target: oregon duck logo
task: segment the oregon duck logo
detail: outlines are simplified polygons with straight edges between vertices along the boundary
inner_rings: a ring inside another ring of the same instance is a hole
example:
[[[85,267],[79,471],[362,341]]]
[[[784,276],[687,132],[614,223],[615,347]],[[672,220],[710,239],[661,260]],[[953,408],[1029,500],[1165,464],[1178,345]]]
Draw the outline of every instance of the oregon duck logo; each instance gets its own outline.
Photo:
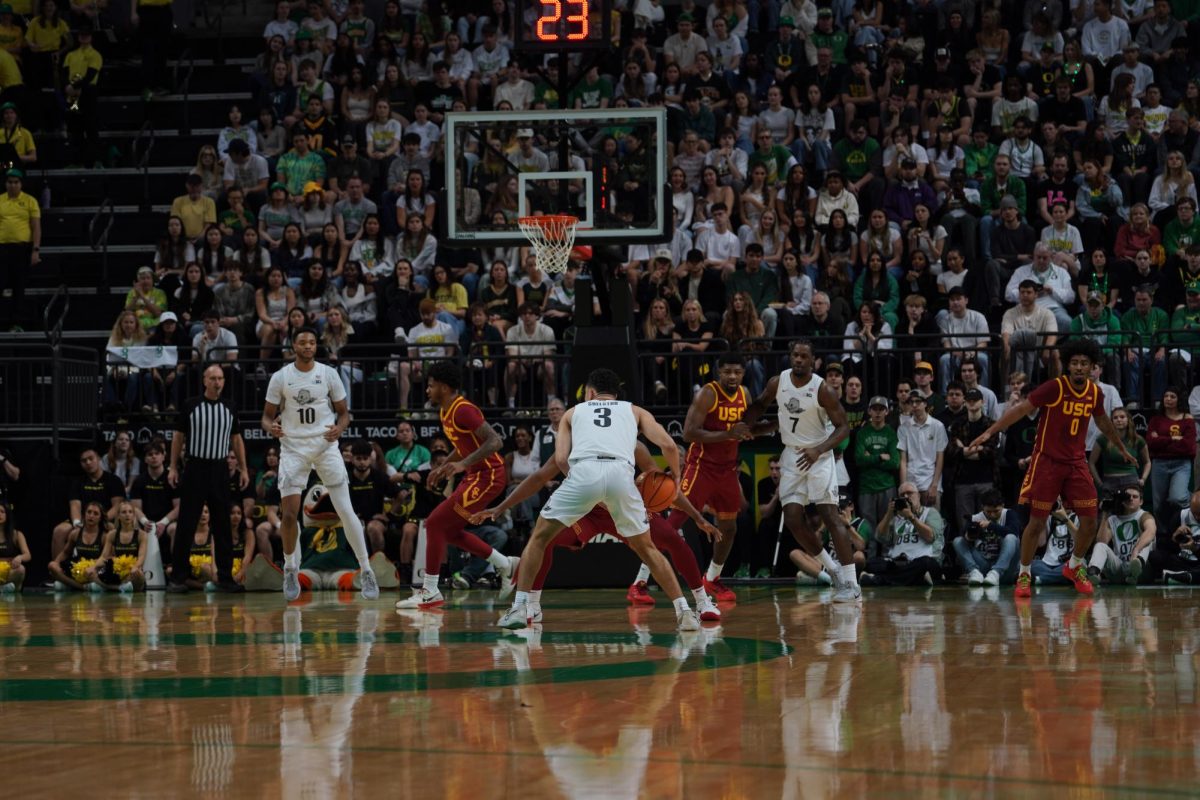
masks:
[[[309,405],[315,402],[316,399],[312,393],[306,388],[301,388],[293,398],[298,405]]]

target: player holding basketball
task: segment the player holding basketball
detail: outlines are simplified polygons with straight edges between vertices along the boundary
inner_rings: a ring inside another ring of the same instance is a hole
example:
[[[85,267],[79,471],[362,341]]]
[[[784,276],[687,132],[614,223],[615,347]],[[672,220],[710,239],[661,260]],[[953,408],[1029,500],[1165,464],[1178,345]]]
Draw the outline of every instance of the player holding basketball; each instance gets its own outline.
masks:
[[[834,602],[856,603],[862,599],[856,575],[851,538],[838,507],[838,482],[833,449],[850,434],[845,411],[836,395],[813,370],[814,356],[812,344],[804,338],[791,342],[789,352],[792,368],[769,380],[762,394],[745,411],[741,422],[752,427],[773,402],[778,408],[778,426],[783,444],[788,450],[781,459],[781,478],[779,494],[787,527],[803,550],[821,562],[837,583]],[[814,504],[834,543],[837,561],[823,548],[821,538],[808,524],[804,507]]]
[[[1136,457],[1129,452],[1104,409],[1103,396],[1098,386],[1088,378],[1094,365],[1101,362],[1099,345],[1092,339],[1072,338],[1060,348],[1061,359],[1067,366],[1068,374],[1043,383],[1030,393],[1027,399],[1010,407],[1003,416],[975,439],[970,446],[977,447],[1036,409],[1041,411],[1031,460],[1020,490],[1019,503],[1030,505],[1030,519],[1022,534],[1020,571],[1016,583],[1015,596],[1022,599],[1032,597],[1031,566],[1048,517],[1061,495],[1063,505],[1076,513],[1079,523],[1071,558],[1062,568],[1062,573],[1081,594],[1090,595],[1094,591],[1084,558],[1097,533],[1097,492],[1087,464],[1085,446],[1089,420],[1094,419],[1099,429],[1130,464],[1138,465]]]
[[[739,477],[738,445],[775,427],[760,422],[760,430],[753,431],[741,421],[750,398],[742,383],[745,371],[743,358],[737,353],[725,352],[717,360],[717,380],[704,385],[691,403],[684,423],[683,438],[689,444],[679,489],[695,508],[710,510],[716,517],[722,536],[714,545],[712,560],[704,577],[704,588],[716,601],[729,602],[736,600],[736,594],[719,580],[723,567],[732,549],[737,530],[736,519],[744,504]],[[635,604],[653,605],[654,599],[645,588],[650,569],[643,564],[626,597]],[[670,526],[677,530],[682,527],[688,515],[682,510],[675,510],[669,518]]]
[[[300,559],[298,518],[303,493],[311,470],[315,468],[331,499],[360,567],[361,594],[366,599],[378,599],[379,587],[370,564],[362,526],[353,508],[348,487],[348,475],[337,441],[350,422],[345,389],[335,369],[315,361],[318,339],[315,329],[304,327],[295,332],[292,338],[295,361],[273,375],[268,386],[261,424],[264,430],[281,439],[277,484],[281,497],[281,536],[284,554],[283,596],[289,602],[298,598],[301,590],[299,579]]]
[[[414,589],[412,595],[396,603],[397,609],[427,609],[443,605],[444,599],[438,587],[440,572],[448,543],[491,563],[503,582],[510,581],[516,560],[504,556],[473,534],[464,530],[472,514],[486,507],[488,503],[502,493],[507,482],[504,461],[499,455],[503,441],[484,418],[480,409],[460,394],[462,378],[459,368],[450,361],[433,363],[426,371],[427,396],[438,408],[444,434],[454,447],[457,458],[448,459],[428,474],[427,484],[431,489],[460,472],[464,476],[453,493],[433,510],[426,520],[426,558],[423,585]]]
[[[615,532],[625,539],[674,602],[679,630],[698,630],[701,622],[683,595],[673,570],[651,539],[649,518],[634,479],[635,451],[639,432],[660,448],[674,475],[679,475],[679,454],[673,439],[648,411],[619,399],[620,378],[614,371],[602,368],[590,372],[585,385],[585,401],[566,411],[559,424],[554,458],[567,477],[543,507],[523,553],[517,593],[512,606],[498,621],[498,626],[514,630],[526,627],[532,618],[528,605],[533,584],[541,569],[546,548],[564,528],[575,524],[602,502],[611,515]]]
[[[696,607],[702,621],[720,621],[720,611],[708,594],[693,552],[674,527],[660,514],[652,514],[649,521],[651,539],[655,546],[670,557],[674,566],[684,578],[696,601]],[[562,528],[544,552],[544,560],[532,585],[528,602],[529,622],[542,622],[541,591],[552,564],[553,548],[580,549],[597,535],[615,533],[615,524],[607,509],[598,505],[571,526]],[[477,525],[500,516],[519,503],[533,496],[549,482],[561,474],[556,459],[549,459],[540,469],[526,478],[497,506],[474,514],[470,523]],[[689,501],[685,495],[679,493],[674,501],[680,514],[693,520],[704,534],[718,541],[722,535],[718,528],[712,526]],[[647,448],[638,441],[635,452],[636,468],[644,474],[654,471],[657,467]]]

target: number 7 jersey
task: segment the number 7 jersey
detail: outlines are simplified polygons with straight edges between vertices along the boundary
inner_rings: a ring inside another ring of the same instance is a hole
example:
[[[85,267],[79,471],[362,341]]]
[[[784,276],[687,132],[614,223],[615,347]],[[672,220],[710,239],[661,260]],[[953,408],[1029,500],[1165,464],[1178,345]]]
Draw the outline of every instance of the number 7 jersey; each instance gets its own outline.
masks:
[[[814,373],[804,386],[796,387],[792,380],[792,369],[782,371],[778,379],[775,399],[778,410],[778,425],[783,444],[788,447],[799,448],[817,446],[824,442],[835,429],[819,400],[819,391],[824,379]]]
[[[330,366],[315,361],[313,368],[306,372],[300,370],[292,363],[273,374],[267,390],[266,400],[280,408],[280,419],[284,438],[310,438],[324,436],[328,427],[336,423],[336,414],[332,404],[346,399],[345,389],[336,371]]]

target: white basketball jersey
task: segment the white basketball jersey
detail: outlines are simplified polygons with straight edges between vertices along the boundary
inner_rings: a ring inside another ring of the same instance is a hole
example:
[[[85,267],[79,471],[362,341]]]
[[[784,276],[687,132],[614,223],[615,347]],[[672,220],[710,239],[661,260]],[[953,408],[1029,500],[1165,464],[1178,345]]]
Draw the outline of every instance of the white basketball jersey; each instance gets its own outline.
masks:
[[[1123,562],[1128,562],[1134,555],[1133,549],[1142,532],[1141,525],[1141,518],[1148,513],[1144,509],[1140,509],[1129,515],[1111,515],[1107,517],[1107,524],[1112,535],[1111,548]]]
[[[336,414],[331,403],[346,399],[345,387],[333,368],[321,363],[315,363],[313,369],[306,372],[301,371],[291,364],[276,372],[271,378],[265,399],[281,408],[280,418],[284,436],[290,438],[307,438],[323,436],[328,427],[336,423]]]
[[[778,425],[783,444],[788,447],[811,447],[823,443],[834,429],[826,411],[819,403],[818,394],[824,379],[814,373],[803,387],[796,387],[792,380],[792,370],[788,369],[779,376],[775,401],[778,408]]]
[[[572,413],[571,432],[572,447],[569,462],[574,463],[581,460],[600,458],[616,458],[633,466],[638,430],[637,422],[630,403],[616,400],[591,400],[576,405]]]

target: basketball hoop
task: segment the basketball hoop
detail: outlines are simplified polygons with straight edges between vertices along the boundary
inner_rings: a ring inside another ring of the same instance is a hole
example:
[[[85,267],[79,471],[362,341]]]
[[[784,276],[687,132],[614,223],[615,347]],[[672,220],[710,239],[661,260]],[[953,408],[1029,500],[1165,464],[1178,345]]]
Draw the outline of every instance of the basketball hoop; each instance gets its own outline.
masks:
[[[539,267],[547,273],[560,273],[565,270],[573,249],[578,218],[570,215],[539,215],[520,217],[518,221],[522,231],[529,240],[534,249]]]

